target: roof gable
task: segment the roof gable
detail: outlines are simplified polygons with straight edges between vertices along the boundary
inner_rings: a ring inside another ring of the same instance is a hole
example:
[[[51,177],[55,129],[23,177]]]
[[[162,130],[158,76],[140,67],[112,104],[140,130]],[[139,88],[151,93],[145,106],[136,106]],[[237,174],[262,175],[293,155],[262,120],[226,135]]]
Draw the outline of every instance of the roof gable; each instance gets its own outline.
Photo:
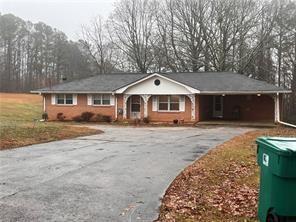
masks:
[[[199,93],[199,90],[179,82],[157,73],[154,73],[139,80],[123,87],[118,89],[115,91],[116,93],[137,94],[157,94],[162,95],[174,93],[175,94],[186,94]],[[161,84],[157,85],[155,84],[155,80],[159,80]]]

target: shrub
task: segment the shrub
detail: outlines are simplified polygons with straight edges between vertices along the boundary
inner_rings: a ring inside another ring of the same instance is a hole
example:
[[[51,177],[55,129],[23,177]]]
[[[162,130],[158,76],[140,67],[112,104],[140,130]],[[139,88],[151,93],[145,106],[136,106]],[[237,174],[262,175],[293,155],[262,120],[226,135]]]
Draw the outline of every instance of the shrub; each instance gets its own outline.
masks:
[[[148,124],[150,121],[149,117],[144,117],[143,119],[143,123]]]
[[[103,115],[99,114],[97,114],[95,118],[95,121],[100,122],[104,121],[103,120]]]
[[[96,121],[101,122],[106,122],[110,123],[112,121],[112,117],[107,115],[105,115],[97,114],[95,118]]]
[[[60,112],[61,113],[57,113],[57,119],[60,121],[64,121],[66,117],[65,115],[64,117],[64,114]]]
[[[105,122],[110,123],[112,121],[112,117],[107,115],[103,115],[102,117],[102,121]]]
[[[174,119],[173,122],[174,124],[178,124],[179,120],[178,122],[178,119]]]
[[[82,121],[81,116],[82,115],[79,115],[74,117],[73,116],[72,120],[77,122],[81,122]]]
[[[42,119],[46,121],[48,120],[48,116],[47,112],[44,112],[42,115]]]
[[[94,115],[94,113],[90,112],[83,112],[81,115],[81,121],[89,122]]]

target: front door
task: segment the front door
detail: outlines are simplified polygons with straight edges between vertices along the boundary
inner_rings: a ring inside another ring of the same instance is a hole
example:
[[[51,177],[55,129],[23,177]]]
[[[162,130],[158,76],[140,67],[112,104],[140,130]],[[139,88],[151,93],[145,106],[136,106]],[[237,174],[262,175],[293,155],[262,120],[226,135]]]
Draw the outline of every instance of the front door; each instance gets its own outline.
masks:
[[[223,96],[213,96],[213,117],[216,118],[222,118],[223,116]]]
[[[140,118],[141,116],[141,109],[140,111],[141,105],[141,97],[137,95],[133,95],[132,97],[131,95],[130,108],[130,118],[133,119]]]

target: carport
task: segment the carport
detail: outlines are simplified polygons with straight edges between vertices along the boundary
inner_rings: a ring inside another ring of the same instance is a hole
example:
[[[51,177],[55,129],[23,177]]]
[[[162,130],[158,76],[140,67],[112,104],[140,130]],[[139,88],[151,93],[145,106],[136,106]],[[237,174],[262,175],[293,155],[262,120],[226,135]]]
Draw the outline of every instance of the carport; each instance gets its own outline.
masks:
[[[277,122],[280,118],[280,100],[281,96],[277,94],[264,94],[257,92],[259,93],[239,94],[208,94],[199,96],[199,105],[200,121],[229,121],[252,122],[261,122],[272,123]]]

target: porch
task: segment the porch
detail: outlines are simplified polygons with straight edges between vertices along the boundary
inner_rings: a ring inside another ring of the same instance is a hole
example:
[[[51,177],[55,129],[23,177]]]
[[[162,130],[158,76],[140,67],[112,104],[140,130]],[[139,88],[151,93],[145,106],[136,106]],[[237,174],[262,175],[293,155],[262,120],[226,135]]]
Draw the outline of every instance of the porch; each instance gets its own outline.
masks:
[[[196,107],[197,105],[194,94],[182,95],[163,95],[159,94],[157,95],[147,94],[143,94],[135,95],[123,94],[123,113],[122,118],[129,120],[138,119],[149,118],[150,121],[157,122],[170,122],[174,120],[178,120],[180,122],[196,122]]]

